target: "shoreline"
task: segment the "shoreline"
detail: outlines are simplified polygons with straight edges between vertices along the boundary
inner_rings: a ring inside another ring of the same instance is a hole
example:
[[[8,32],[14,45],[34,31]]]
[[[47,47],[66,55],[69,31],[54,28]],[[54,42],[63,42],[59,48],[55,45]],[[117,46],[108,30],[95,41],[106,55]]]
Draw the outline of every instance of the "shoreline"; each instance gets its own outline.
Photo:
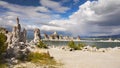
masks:
[[[49,49],[37,49],[37,51],[43,52],[47,52],[49,51],[50,56],[53,57],[54,57],[54,59],[58,62],[62,64],[62,65],[56,67],[56,66],[54,67],[59,68],[120,68],[120,47],[118,47],[112,48],[104,52],[93,51],[89,51],[77,50],[71,51],[62,49],[62,47],[57,46],[55,47],[49,47]],[[48,66],[40,66],[36,64],[29,62],[25,63],[24,63],[16,65],[16,66],[20,67],[18,66],[23,66],[29,68],[33,68],[33,67],[37,68],[41,68],[46,67]]]
[[[112,48],[104,52],[100,52],[96,51],[96,52],[91,51],[87,51],[77,50],[73,51],[63,50],[59,47],[54,47],[56,48],[51,48],[47,50],[49,51],[51,56],[52,56],[57,60],[63,63],[64,64],[62,68],[120,68],[120,47]]]
[[[67,40],[55,39],[51,39],[45,40],[47,39],[41,39],[44,41],[69,41],[82,42],[120,42],[120,41],[113,41],[103,40],[97,41],[85,40]]]

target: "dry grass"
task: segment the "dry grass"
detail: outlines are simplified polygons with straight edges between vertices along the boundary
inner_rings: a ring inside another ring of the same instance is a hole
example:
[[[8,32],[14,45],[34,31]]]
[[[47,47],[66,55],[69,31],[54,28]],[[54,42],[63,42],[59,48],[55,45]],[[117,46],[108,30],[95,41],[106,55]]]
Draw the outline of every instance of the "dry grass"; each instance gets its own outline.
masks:
[[[51,68],[55,68],[57,66],[61,66],[63,64],[61,63],[56,62],[58,61],[54,61],[56,60],[47,53],[33,53],[33,52],[29,54],[28,57],[28,61],[42,65],[46,65],[50,67]]]

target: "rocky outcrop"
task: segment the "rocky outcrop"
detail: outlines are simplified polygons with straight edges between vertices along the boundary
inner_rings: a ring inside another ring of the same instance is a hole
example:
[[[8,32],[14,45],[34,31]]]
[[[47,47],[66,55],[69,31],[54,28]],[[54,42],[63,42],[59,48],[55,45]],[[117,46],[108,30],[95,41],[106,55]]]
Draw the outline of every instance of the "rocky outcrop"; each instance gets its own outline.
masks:
[[[77,40],[80,40],[80,36],[79,37],[78,35]]]
[[[45,32],[44,34],[44,39],[47,40],[50,38],[48,36]]]
[[[13,27],[12,32],[9,32],[6,34],[7,38],[7,42],[12,44],[13,43],[23,42],[26,43],[26,37],[27,33],[26,29],[23,29],[23,32],[21,32],[21,26],[19,22],[19,18],[17,18],[17,25]]]
[[[40,31],[41,30],[37,28],[35,29],[34,30],[34,39],[32,41],[33,44],[26,42],[27,32],[25,28],[22,30],[21,31],[21,26],[19,22],[19,18],[17,18],[17,25],[13,27],[12,32],[6,32],[7,39],[6,43],[8,43],[8,45],[6,53],[4,53],[5,60],[7,61],[8,67],[9,68],[14,68],[12,67],[11,66],[18,63],[18,60],[25,61],[23,60],[27,60],[28,56],[29,53],[34,52],[38,52],[38,53],[42,52],[42,51],[38,49],[35,45],[41,40]],[[48,53],[46,51],[43,52]]]
[[[6,34],[7,38],[6,42],[9,44],[13,43],[12,42],[13,34],[10,32],[9,32]]]
[[[39,41],[41,38],[40,33],[40,29],[36,28],[35,30],[34,28],[34,41],[35,43],[39,42]]]
[[[21,42],[27,43],[26,42],[27,32],[25,28],[24,27],[23,32],[21,32],[20,38],[21,36],[20,41]]]
[[[25,60],[25,59],[29,52],[30,53],[32,51],[34,51],[32,50],[36,47],[34,47],[28,43],[26,43],[26,37],[27,33],[26,29],[23,29],[23,31],[21,31],[21,25],[19,23],[19,18],[17,18],[17,25],[13,27],[13,28],[12,32],[10,32],[6,33],[7,39],[6,43],[8,43],[7,52],[6,53],[6,57],[8,62],[12,63],[18,59],[22,59]],[[36,35],[40,32],[38,31],[37,31],[35,36],[36,38]],[[13,57],[14,59],[15,60],[12,59]]]
[[[49,36],[49,39],[53,40],[51,39],[57,39],[58,41],[59,37],[59,34],[58,36],[57,32],[55,32]]]

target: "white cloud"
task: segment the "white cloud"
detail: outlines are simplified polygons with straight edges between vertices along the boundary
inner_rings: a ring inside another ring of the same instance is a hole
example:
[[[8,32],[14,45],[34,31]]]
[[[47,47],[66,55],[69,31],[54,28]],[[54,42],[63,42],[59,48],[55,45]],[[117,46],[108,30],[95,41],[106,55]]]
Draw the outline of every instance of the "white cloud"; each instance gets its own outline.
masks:
[[[49,31],[64,31],[67,30],[61,27],[51,26],[47,25],[43,25],[40,29],[42,30]]]
[[[0,20],[0,24],[3,26],[4,25],[11,26],[14,24],[17,24],[16,23],[16,17],[18,16],[20,19],[21,24],[24,25],[30,24],[32,25],[36,24],[34,25],[41,23],[42,22],[46,23],[51,20],[54,19],[59,19],[60,17],[60,15],[58,14],[54,14],[50,13],[53,11],[50,11],[47,7],[41,6],[36,6],[38,7],[32,6],[25,6],[14,4],[9,3],[4,1],[0,1],[0,6],[3,8],[8,9],[4,12],[0,12],[1,13],[2,13],[0,17],[2,20]],[[11,20],[13,23],[13,24],[10,24],[9,23]]]
[[[40,28],[36,25],[25,25],[25,28],[28,30],[32,30],[36,28]]]
[[[84,3],[85,4],[79,6],[79,10],[75,12],[75,13],[68,17],[70,18],[67,20],[54,20],[49,23],[53,22],[51,23],[54,24],[55,24],[61,27],[63,27],[67,30],[72,32],[74,36],[75,35],[89,35],[87,36],[91,35],[94,36],[107,35],[120,34],[119,29],[120,31],[120,22],[119,24],[120,20],[120,12],[119,14],[120,10],[120,1],[118,0],[100,0],[96,1],[91,1],[93,2],[88,1]],[[60,22],[59,24],[57,23]]]
[[[40,3],[44,6],[56,11],[56,12],[65,13],[65,11],[69,10],[69,8],[68,7],[60,6],[62,5],[58,2],[57,2],[50,0],[40,0]]]
[[[91,1],[87,1],[83,4],[79,6],[79,10],[74,13],[68,17],[70,18],[65,20],[61,19],[59,18],[61,18],[59,14],[58,15],[50,14],[52,12],[49,9],[49,8],[57,12],[62,12],[62,13],[68,10],[69,8],[61,6],[61,4],[57,2],[49,0],[40,0],[40,2],[43,6],[34,7],[32,6],[29,7],[16,5],[10,4],[6,2],[2,1],[0,1],[0,7],[1,5],[4,9],[5,8],[9,9],[9,11],[4,13],[7,17],[1,16],[0,21],[0,25],[9,25],[14,24],[16,23],[14,19],[18,16],[25,18],[27,18],[28,21],[26,22],[25,20],[22,25],[28,29],[40,28],[42,30],[47,30],[68,31],[72,33],[76,36],[79,35],[90,35],[94,36],[107,35],[120,34],[120,22],[119,24],[120,20],[120,0],[105,0]],[[50,22],[46,24],[39,24],[42,22],[48,22],[49,20]],[[32,24],[36,22],[39,22],[35,24]],[[30,25],[26,24],[29,22]],[[41,12],[43,13],[38,13]],[[54,20],[52,20],[53,18]],[[50,21],[51,19],[52,21]],[[21,10],[22,9],[24,10]],[[29,17],[31,18],[28,18]],[[34,18],[36,19],[33,19]],[[30,20],[31,19],[33,20]],[[33,21],[34,20],[36,21]]]

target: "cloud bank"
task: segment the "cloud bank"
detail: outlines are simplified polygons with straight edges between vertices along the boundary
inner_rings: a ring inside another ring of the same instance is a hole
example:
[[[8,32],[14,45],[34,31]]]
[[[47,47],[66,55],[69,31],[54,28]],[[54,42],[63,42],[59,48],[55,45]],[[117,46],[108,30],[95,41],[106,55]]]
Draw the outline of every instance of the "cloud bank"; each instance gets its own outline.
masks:
[[[88,1],[83,4],[79,6],[79,10],[74,13],[68,17],[70,18],[66,20],[54,20],[48,23],[59,25],[59,26],[64,28],[68,30],[68,31],[72,31],[70,32],[74,34],[73,35],[93,36],[98,36],[109,35],[120,34],[120,27],[119,29],[120,25],[120,1],[118,0],[100,0],[96,1],[91,1],[93,2]]]
[[[51,31],[49,30],[58,31],[64,31],[72,33],[72,35],[77,36],[77,35],[84,36],[98,36],[109,35],[120,34],[120,0],[106,0],[90,1],[86,1],[84,4],[80,5],[78,10],[71,15],[66,19],[64,19],[57,13],[67,13],[65,12],[71,8],[66,7],[61,5],[61,3],[50,0],[40,0],[40,2],[41,6],[36,7],[32,6],[21,6],[13,4],[10,4],[6,2],[2,1],[0,1],[0,6],[1,6],[7,10],[9,11],[4,12],[0,18],[0,25],[8,25],[12,26],[15,22],[15,17],[18,16],[22,18],[22,17],[24,18],[22,21],[23,26],[28,29],[32,29],[37,27],[41,29],[42,30]],[[78,3],[78,0],[74,0],[74,2]],[[57,14],[53,14],[53,10],[55,13]]]

